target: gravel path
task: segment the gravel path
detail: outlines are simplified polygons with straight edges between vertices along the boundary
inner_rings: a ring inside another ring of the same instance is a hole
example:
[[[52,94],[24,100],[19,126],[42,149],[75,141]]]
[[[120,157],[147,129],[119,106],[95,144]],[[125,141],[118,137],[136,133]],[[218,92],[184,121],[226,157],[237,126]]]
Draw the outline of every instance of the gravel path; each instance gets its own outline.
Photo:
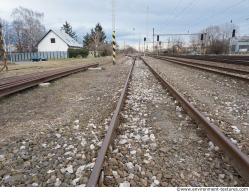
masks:
[[[246,82],[227,77],[182,66],[165,61],[151,58],[145,58],[146,61],[168,81],[183,94],[212,122],[222,129],[223,133],[239,148],[245,153],[249,155],[249,90],[249,84]]]
[[[244,186],[247,184],[237,174],[231,166],[223,161],[223,156],[219,153],[219,148],[215,146],[207,138],[201,129],[199,129],[177,104],[177,102],[171,97],[167,91],[163,89],[159,83],[145,65],[141,61],[137,61],[134,69],[132,79],[129,86],[128,97],[124,108],[122,112],[122,121],[117,132],[117,136],[113,145],[113,150],[108,153],[104,166],[104,186],[121,186],[125,187],[134,186],[211,186]]]
[[[111,115],[117,102],[125,80],[128,74],[131,62],[129,59],[124,63],[125,58],[121,58],[116,66],[109,64],[104,66],[106,70],[95,70],[78,73],[51,83],[50,87],[40,87],[28,90],[4,99],[0,100],[0,119],[1,123],[0,128],[0,186],[85,186],[92,169],[94,165],[96,156],[109,123]]]

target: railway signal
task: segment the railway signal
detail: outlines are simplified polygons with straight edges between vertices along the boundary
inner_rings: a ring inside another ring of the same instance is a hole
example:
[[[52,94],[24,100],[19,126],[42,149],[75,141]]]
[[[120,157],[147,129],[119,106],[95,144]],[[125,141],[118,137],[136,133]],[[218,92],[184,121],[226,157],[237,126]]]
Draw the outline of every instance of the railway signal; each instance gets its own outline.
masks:
[[[236,31],[237,30],[233,29],[232,35],[233,39],[236,35]]]
[[[201,41],[205,40],[204,39],[204,34],[201,34]]]

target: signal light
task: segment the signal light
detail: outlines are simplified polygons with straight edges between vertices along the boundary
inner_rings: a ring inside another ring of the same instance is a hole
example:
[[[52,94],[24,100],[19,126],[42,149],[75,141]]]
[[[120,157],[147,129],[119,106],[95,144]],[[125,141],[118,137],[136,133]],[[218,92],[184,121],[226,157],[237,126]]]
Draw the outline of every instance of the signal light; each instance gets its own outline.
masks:
[[[157,35],[157,40],[159,43],[159,35]]]
[[[204,34],[201,34],[201,41],[205,40],[204,39]]]
[[[146,41],[146,37],[144,37],[144,43]]]
[[[233,28],[232,37],[235,37],[236,35],[236,30],[234,29]]]

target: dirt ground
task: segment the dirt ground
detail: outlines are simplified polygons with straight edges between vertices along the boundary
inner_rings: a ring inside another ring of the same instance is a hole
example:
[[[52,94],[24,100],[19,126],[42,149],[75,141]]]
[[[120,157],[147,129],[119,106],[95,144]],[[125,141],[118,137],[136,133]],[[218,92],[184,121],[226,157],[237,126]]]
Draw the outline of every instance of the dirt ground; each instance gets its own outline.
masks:
[[[103,66],[105,70],[91,70],[75,74],[52,82],[49,87],[37,87],[23,91],[0,100],[0,119],[1,123],[0,128],[0,186],[68,186],[85,185],[88,179],[90,172],[94,165],[95,160],[99,147],[100,147],[113,111],[118,100],[129,71],[131,62],[126,58],[123,57],[118,59],[118,64],[113,66],[111,62]]]

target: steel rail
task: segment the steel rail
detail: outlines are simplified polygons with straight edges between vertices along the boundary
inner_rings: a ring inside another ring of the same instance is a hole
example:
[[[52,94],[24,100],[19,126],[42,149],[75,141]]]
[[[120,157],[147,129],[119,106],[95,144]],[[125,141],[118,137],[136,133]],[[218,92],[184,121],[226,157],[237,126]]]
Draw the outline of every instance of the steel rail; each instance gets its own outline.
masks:
[[[199,126],[203,128],[207,132],[207,136],[217,145],[218,145],[229,158],[231,162],[234,167],[243,178],[247,181],[249,181],[249,157],[236,147],[221,131],[217,126],[209,122],[205,116],[200,112],[189,102],[173,87],[160,76],[143,58],[141,58],[145,64],[146,65],[147,65],[150,70],[161,83],[164,88],[168,89],[175,98],[175,99],[179,101],[181,105],[184,109],[196,122]]]
[[[22,82],[20,81],[28,80],[33,78],[37,78],[41,76],[46,76],[54,74],[71,70],[77,69],[81,69],[82,67],[83,66],[78,66],[76,67],[67,67],[63,68],[55,69],[39,72],[31,73],[23,75],[8,77],[0,79],[0,87],[3,86],[17,82]],[[85,66],[87,66],[86,64]]]
[[[132,73],[135,63],[136,59],[135,57],[133,62],[126,81],[116,108],[105,137],[103,141],[102,145],[97,157],[95,165],[91,174],[89,178],[88,182],[86,186],[89,187],[94,187],[98,185],[99,179],[103,168],[103,164],[105,159],[106,154],[111,143],[112,143],[115,132],[119,125],[119,121],[120,113],[123,107],[127,93],[129,82],[131,78]]]
[[[213,69],[203,66],[198,66],[194,64],[189,64],[184,61],[179,61],[171,60],[166,58],[162,58],[155,56],[149,56],[157,59],[158,59],[167,61],[173,63],[180,65],[186,66],[188,67],[195,68],[201,70],[210,72],[218,74],[227,76],[241,80],[245,81],[249,81],[249,77],[248,77],[241,75],[233,73],[220,71],[218,70]]]
[[[182,55],[168,55],[171,56],[179,58],[183,58],[199,60],[209,61],[218,62],[229,64],[233,64],[245,66],[249,66],[249,57],[247,56],[207,56],[209,55],[203,56],[198,56]]]
[[[37,72],[37,76],[29,76],[32,74],[27,75],[26,78],[23,75],[23,79],[18,79],[17,81],[13,81],[9,83],[7,81],[6,83],[1,85],[0,88],[0,98],[19,91],[32,87],[33,87],[41,83],[48,82],[52,80],[54,80],[79,72],[84,71],[91,67],[96,67],[100,65],[98,64],[89,64],[91,65],[87,65],[79,67],[62,69],[63,70],[56,70],[44,72],[41,72],[40,75]],[[43,74],[46,73],[48,74]]]
[[[24,75],[19,77],[20,78],[15,78],[4,83],[0,84],[0,90],[6,87],[17,84],[21,84],[30,81],[45,77],[46,77],[57,74],[69,71],[70,70],[75,70],[83,68],[81,67],[83,66],[75,68],[66,68],[57,70],[53,70],[37,73]]]
[[[175,61],[183,62],[196,65],[199,66],[207,67],[215,69],[223,70],[229,72],[245,75],[249,75],[249,71],[245,70],[238,69],[227,67],[223,67],[215,65],[211,65],[206,63],[200,63],[192,61],[187,60],[183,60],[188,58],[181,58],[177,59],[172,57],[158,56],[155,57],[160,58],[164,58]]]

